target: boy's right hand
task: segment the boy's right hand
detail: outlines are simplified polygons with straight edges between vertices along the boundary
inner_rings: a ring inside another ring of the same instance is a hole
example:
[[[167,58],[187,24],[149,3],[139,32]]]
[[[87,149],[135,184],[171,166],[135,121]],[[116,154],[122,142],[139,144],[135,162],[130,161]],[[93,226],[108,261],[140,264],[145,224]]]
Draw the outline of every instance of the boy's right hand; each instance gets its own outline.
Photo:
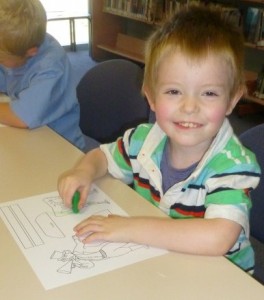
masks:
[[[80,192],[80,199],[78,207],[80,209],[82,209],[86,202],[88,195],[90,187],[91,181],[88,175],[86,170],[80,169],[73,169],[64,173],[59,177],[58,182],[58,191],[63,201],[65,206],[71,208],[72,206],[72,199],[75,192],[78,191]]]
[[[107,172],[107,160],[105,154],[98,148],[85,153],[86,154],[78,163],[75,167],[64,173],[59,177],[58,182],[58,191],[65,205],[70,208],[72,207],[72,199],[75,192],[79,191],[80,195],[80,199],[78,208],[81,209],[85,204],[90,188],[91,183],[96,179],[104,176]]]

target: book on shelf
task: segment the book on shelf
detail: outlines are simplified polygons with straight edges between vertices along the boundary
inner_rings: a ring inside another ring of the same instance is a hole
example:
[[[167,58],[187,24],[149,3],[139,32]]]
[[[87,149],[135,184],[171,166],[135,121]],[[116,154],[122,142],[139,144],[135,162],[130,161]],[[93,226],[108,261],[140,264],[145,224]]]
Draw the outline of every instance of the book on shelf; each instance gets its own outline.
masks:
[[[144,20],[148,22],[158,23],[163,21],[167,18],[171,16],[179,9],[183,6],[189,5],[200,4],[201,0],[104,0],[104,11],[111,12],[123,16],[135,18]]]
[[[240,10],[238,8],[226,7],[222,7],[222,11],[224,18],[230,22],[234,25],[238,27],[241,27],[242,23],[242,16]]]
[[[258,35],[257,46],[262,47],[264,47],[264,9],[262,9],[261,14],[260,26]]]
[[[199,0],[165,0],[164,3],[164,12],[165,18],[169,18],[182,8],[182,7],[190,5],[198,5],[202,2]]]
[[[250,43],[256,44],[258,45],[262,41],[263,43],[264,33],[264,25],[263,18],[264,12],[262,8],[250,7],[248,7],[245,18],[244,25],[244,32],[246,41]]]
[[[258,97],[256,98],[264,99],[264,66],[261,71],[259,73],[257,78],[256,91],[254,92],[254,96]]]
[[[155,15],[154,9],[156,8],[156,2],[159,2],[159,0],[105,0],[104,3],[104,11],[110,12],[123,16],[139,19],[150,22],[153,21],[153,18]]]

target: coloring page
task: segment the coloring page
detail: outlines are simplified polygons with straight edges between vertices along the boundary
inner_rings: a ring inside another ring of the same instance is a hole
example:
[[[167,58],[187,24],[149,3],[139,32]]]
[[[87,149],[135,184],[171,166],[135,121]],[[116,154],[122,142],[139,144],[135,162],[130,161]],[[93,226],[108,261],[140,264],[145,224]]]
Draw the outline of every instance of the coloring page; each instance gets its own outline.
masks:
[[[150,258],[168,253],[167,251],[153,248],[143,245],[128,243],[113,243],[101,241],[88,244],[84,244],[81,239],[74,234],[73,227],[86,218],[92,215],[101,215],[106,216],[110,214],[127,215],[120,207],[101,190],[95,185],[93,185],[86,204],[84,208],[78,213],[73,213],[71,209],[65,207],[57,191],[31,197],[8,202],[0,204],[0,215],[16,242],[44,287],[46,289],[51,289],[83,279],[98,275],[119,268]]]

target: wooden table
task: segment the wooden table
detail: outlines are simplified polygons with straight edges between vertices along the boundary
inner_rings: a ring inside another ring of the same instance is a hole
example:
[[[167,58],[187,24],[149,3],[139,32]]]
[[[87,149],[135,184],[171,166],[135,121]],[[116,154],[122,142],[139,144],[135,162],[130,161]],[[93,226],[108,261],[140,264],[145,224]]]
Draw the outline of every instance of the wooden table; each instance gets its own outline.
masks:
[[[264,299],[264,287],[248,275],[236,267],[223,257],[214,257],[196,256],[174,253],[170,253],[103,274],[54,289],[46,291],[41,284],[3,222],[0,220],[1,253],[0,258],[0,299],[7,300],[25,299],[30,300],[37,300],[110,299],[118,300],[139,299],[178,299],[190,300],[195,299],[222,299],[227,300]],[[83,154],[77,149],[47,127],[31,130],[27,130],[4,127],[0,127],[0,202],[23,198],[56,190],[57,178],[61,173],[72,166]],[[158,216],[162,214],[159,210],[145,201],[130,188],[118,181],[107,176],[97,182],[98,186],[131,215],[153,215]]]

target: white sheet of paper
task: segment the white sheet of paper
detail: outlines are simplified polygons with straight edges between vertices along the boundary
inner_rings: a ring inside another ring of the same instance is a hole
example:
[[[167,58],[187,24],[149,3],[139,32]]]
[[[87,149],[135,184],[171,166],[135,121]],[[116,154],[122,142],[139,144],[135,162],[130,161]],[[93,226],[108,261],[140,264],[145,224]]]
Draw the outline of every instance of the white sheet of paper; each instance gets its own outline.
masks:
[[[8,202],[0,204],[0,215],[15,240],[41,282],[45,289],[51,289],[83,279],[91,277],[150,258],[168,253],[167,251],[146,246],[128,243],[120,243],[98,242],[84,245],[74,234],[73,227],[78,223],[89,216],[94,215],[107,215],[111,214],[128,215],[117,205],[101,190],[94,184],[90,192],[86,206],[79,214],[74,214],[71,209],[67,209],[63,204],[57,192],[53,192]]]

